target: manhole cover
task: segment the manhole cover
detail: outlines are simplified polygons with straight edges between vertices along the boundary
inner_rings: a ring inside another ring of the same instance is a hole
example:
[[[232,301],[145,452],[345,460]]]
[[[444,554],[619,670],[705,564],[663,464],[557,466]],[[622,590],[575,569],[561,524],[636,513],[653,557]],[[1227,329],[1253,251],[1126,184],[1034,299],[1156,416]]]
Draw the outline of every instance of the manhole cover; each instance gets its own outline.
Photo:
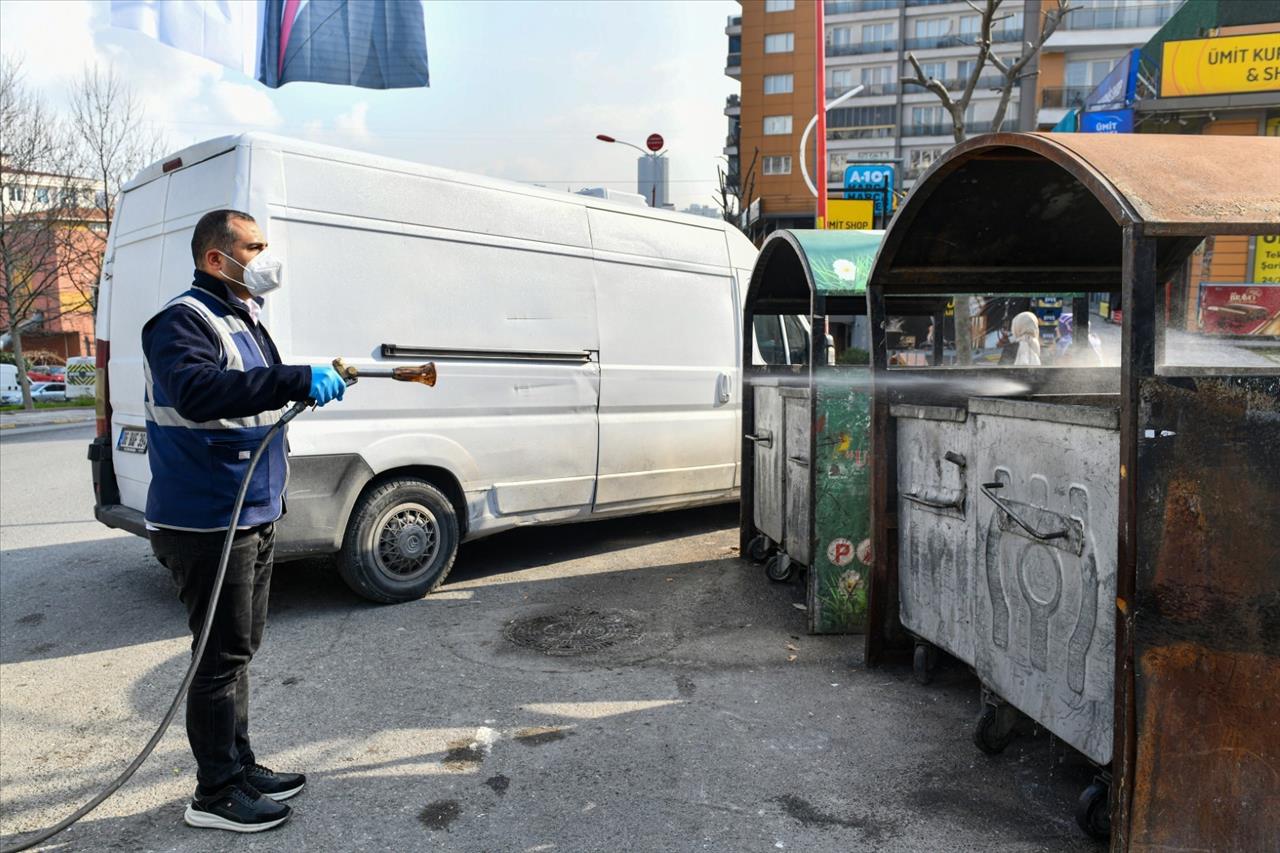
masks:
[[[573,609],[564,613],[538,616],[514,620],[507,625],[504,635],[511,643],[553,656],[571,656],[594,652],[619,644],[637,640],[642,634],[636,620],[616,611],[597,611]]]

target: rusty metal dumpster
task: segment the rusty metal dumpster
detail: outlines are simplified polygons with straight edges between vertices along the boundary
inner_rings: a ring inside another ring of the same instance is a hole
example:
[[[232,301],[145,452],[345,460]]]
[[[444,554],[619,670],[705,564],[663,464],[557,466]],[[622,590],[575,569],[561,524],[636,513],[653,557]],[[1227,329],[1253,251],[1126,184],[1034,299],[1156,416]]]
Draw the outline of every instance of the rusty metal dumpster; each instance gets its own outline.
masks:
[[[1280,139],[1152,135],[996,134],[954,147],[922,177],[891,223],[869,281],[873,374],[873,567],[868,601],[867,658],[872,665],[933,645],[973,665],[988,699],[974,732],[978,744],[997,752],[1017,715],[1026,714],[1099,765],[1099,780],[1082,794],[1077,820],[1092,834],[1110,833],[1112,850],[1280,850],[1280,495],[1280,338],[1207,337],[1196,327],[1193,282],[1202,279],[1213,244],[1280,233]],[[1088,296],[1074,300],[1076,358],[1021,367],[894,366],[885,329],[940,295],[1105,294],[1125,308],[1114,360],[1103,366],[1088,352]]]
[[[866,573],[870,564],[869,395],[865,282],[883,233],[875,231],[777,231],[766,240],[757,259],[745,305],[743,457],[741,552],[764,563],[768,577],[781,582],[799,570],[805,574],[808,628],[811,633],[861,632],[866,614]],[[786,338],[786,347],[769,346],[773,328]],[[800,358],[763,358],[766,352],[799,354]],[[804,346],[795,346],[792,335],[804,335]]]

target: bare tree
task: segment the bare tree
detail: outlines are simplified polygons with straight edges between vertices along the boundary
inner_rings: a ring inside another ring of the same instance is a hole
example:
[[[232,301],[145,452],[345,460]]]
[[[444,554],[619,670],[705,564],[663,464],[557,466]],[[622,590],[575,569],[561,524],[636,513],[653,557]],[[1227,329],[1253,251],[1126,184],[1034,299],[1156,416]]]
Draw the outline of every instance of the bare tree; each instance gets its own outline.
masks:
[[[996,16],[1005,0],[984,0],[981,7],[970,0],[965,1],[980,17],[980,26],[975,41],[976,55],[962,91],[957,94],[948,90],[945,82],[926,75],[913,53],[906,54],[915,76],[902,76],[901,83],[923,88],[933,93],[950,116],[955,143],[963,142],[966,137],[965,115],[985,68],[989,63],[1001,76],[1000,98],[992,121],[992,131],[1001,130],[1014,88],[1025,78],[1033,76],[1038,72],[1024,70],[1067,16],[1078,8],[1070,6],[1067,0],[1056,0],[1056,7],[1043,14],[1036,39],[1021,41],[1019,55],[1011,60],[1002,58],[992,50],[993,34],[996,25],[1013,15]]]
[[[759,158],[759,148],[756,148],[746,170],[740,169],[735,181],[730,181],[730,176],[722,169],[718,167],[719,181],[718,197],[714,201],[721,208],[723,219],[734,223],[750,237],[750,230],[739,221],[741,214],[749,209],[754,191],[756,169]]]
[[[1067,0],[1056,0],[1056,6],[1043,14],[1036,38],[1021,40],[1018,56],[1010,60],[1002,58],[992,50],[993,36],[996,25],[1011,18],[1012,14],[997,16],[1004,0],[980,0],[982,7],[971,0],[964,0],[981,17],[975,44],[976,54],[962,91],[957,94],[950,91],[945,82],[927,75],[913,53],[906,54],[915,76],[902,76],[901,83],[923,88],[934,94],[950,117],[952,134],[956,143],[964,141],[967,135],[966,114],[986,66],[990,64],[1001,75],[1000,96],[991,123],[991,131],[1001,131],[1014,88],[1025,78],[1035,76],[1038,72],[1024,70],[1067,16],[1078,8],[1070,6]],[[970,323],[972,299],[967,296],[956,296],[954,300],[954,312],[957,362],[968,365],[973,360]]]
[[[22,333],[66,314],[86,309],[84,304],[59,286],[66,259],[68,236],[74,232],[75,211],[80,205],[85,181],[72,177],[73,148],[63,123],[23,81],[19,63],[0,59],[0,290],[0,338],[11,342],[23,394],[24,408],[33,408],[22,343]]]
[[[125,184],[146,166],[161,158],[165,149],[165,141],[161,135],[147,129],[143,106],[133,91],[113,67],[101,68],[95,65],[86,69],[70,90],[70,130],[77,148],[80,173],[92,177],[99,185],[90,205],[85,209],[81,237],[68,254],[68,276],[83,290],[86,301],[96,314],[97,300],[107,239],[120,191]]]

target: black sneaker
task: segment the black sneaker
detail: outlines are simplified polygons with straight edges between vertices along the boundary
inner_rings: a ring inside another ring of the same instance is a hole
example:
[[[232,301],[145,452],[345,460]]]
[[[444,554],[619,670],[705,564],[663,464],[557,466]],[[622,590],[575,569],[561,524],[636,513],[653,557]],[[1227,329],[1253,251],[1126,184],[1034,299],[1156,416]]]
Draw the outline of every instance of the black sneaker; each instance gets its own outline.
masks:
[[[291,816],[291,808],[261,794],[247,783],[234,781],[213,795],[203,796],[198,791],[184,814],[184,822],[192,827],[220,829],[245,833],[261,832],[283,824]]]
[[[255,763],[245,768],[245,779],[251,786],[264,795],[276,801],[282,801],[290,798],[302,791],[306,783],[305,774],[289,773],[278,773],[264,766]]]

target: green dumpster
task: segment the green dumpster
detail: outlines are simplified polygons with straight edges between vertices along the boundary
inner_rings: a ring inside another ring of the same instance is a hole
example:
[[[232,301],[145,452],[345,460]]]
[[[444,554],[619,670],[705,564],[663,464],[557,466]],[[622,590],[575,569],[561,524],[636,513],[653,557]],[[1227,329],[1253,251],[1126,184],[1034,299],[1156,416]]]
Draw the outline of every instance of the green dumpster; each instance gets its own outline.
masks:
[[[742,495],[740,534],[742,554],[763,564],[769,578],[782,583],[801,573],[805,577],[808,626],[810,633],[862,632],[865,628],[868,572],[870,568],[870,379],[866,284],[883,231],[780,230],[770,235],[762,246],[750,282],[744,308]]]

